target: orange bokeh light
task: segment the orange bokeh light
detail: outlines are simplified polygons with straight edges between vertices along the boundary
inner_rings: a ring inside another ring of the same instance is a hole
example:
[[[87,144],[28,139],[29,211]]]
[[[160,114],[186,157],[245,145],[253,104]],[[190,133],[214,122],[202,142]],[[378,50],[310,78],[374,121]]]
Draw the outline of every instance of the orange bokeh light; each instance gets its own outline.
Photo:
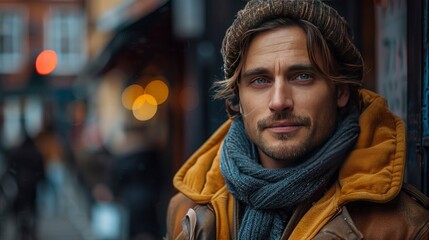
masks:
[[[130,110],[132,109],[134,101],[140,96],[144,94],[144,88],[141,86],[137,84],[132,84],[125,89],[122,94],[122,103],[124,107]]]
[[[133,104],[132,108],[134,117],[139,120],[142,121],[146,121],[151,119],[156,114],[158,107],[156,100],[154,97],[148,94],[143,94],[137,98]]]
[[[37,56],[35,64],[36,70],[39,74],[45,75],[49,74],[54,71],[56,67],[58,62],[57,55],[54,50],[44,50]]]
[[[153,96],[157,102],[158,106],[159,105],[163,103],[167,100],[169,94],[169,90],[167,85],[161,80],[156,80],[152,81],[147,85],[145,89],[145,93],[149,94]]]

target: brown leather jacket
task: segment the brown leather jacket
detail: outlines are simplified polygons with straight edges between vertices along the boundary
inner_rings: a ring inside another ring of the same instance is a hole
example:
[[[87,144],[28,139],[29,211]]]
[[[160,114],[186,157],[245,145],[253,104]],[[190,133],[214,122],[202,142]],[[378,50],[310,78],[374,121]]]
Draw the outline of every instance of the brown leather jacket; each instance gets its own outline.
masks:
[[[410,185],[404,184],[402,190],[397,197],[387,203],[361,202],[354,202],[350,203],[338,210],[337,214],[328,222],[314,238],[318,240],[337,239],[390,239],[429,239],[429,198]],[[216,239],[215,234],[215,215],[210,205],[197,205],[183,195],[178,193],[169,204],[174,205],[187,205],[191,207],[182,221],[182,226],[183,230],[176,239]],[[297,208],[283,234],[282,239],[288,239],[295,225],[300,219],[308,207],[304,205]],[[234,217],[234,240],[239,227],[239,221],[236,214]],[[171,233],[167,233],[167,240],[171,235],[175,235]],[[170,209],[176,209],[173,205]],[[174,221],[172,218],[167,221]],[[237,206],[235,210],[237,213]]]

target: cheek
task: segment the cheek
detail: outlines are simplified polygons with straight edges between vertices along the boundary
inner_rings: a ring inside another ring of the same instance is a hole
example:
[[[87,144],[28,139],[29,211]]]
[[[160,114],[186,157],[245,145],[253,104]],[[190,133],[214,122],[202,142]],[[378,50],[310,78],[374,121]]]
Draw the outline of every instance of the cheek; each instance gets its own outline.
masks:
[[[311,117],[312,117],[313,127],[315,132],[317,136],[316,138],[324,138],[328,136],[334,130],[336,123],[337,119],[337,115],[336,106],[335,102],[329,102],[331,103],[319,104],[314,105],[313,113]],[[325,100],[326,102],[329,100]]]
[[[247,133],[250,137],[255,137],[257,133],[257,123],[260,119],[264,118],[264,112],[267,107],[263,100],[260,99],[260,97],[254,97],[247,95],[240,95],[240,103],[241,113],[244,123],[245,128]]]
[[[307,115],[310,117],[313,124],[317,124],[319,122],[326,122],[331,121],[335,122],[337,111],[336,99],[333,98],[332,95],[318,95],[314,93],[309,93],[307,94],[301,94],[295,98],[294,104],[294,108],[296,112],[296,114],[301,115],[300,113]]]
[[[268,104],[264,96],[260,95],[252,94],[240,94],[240,104],[243,116],[244,115],[253,115],[258,114],[265,111],[267,108],[268,110]]]

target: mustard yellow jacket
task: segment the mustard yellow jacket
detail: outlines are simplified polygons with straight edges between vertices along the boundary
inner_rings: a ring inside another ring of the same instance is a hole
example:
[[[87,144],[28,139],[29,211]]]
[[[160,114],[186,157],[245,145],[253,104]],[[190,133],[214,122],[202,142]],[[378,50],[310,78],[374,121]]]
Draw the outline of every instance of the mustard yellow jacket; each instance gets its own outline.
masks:
[[[367,90],[361,90],[364,106],[359,121],[361,131],[355,147],[340,169],[338,179],[330,188],[305,214],[294,229],[289,239],[312,239],[342,207],[347,203],[360,200],[375,202],[386,202],[394,198],[399,192],[403,182],[405,165],[406,135],[403,121],[388,110],[385,100],[376,94]],[[223,140],[228,131],[231,122],[228,120],[190,157],[175,175],[173,183],[179,192],[197,204],[210,204],[216,216],[216,239],[230,239],[233,232],[233,218],[234,198],[227,190],[219,167],[220,159],[219,151]],[[168,234],[173,238],[179,234],[181,230],[180,221],[186,213],[187,207],[177,207],[168,211]]]

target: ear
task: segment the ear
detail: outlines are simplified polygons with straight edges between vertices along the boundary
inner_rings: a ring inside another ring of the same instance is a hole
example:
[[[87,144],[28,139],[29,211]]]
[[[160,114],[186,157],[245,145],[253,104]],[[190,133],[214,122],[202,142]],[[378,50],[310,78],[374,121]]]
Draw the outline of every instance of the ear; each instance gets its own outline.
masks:
[[[337,86],[337,105],[340,109],[341,108],[347,105],[348,102],[350,97],[350,88],[348,85],[344,84]]]

